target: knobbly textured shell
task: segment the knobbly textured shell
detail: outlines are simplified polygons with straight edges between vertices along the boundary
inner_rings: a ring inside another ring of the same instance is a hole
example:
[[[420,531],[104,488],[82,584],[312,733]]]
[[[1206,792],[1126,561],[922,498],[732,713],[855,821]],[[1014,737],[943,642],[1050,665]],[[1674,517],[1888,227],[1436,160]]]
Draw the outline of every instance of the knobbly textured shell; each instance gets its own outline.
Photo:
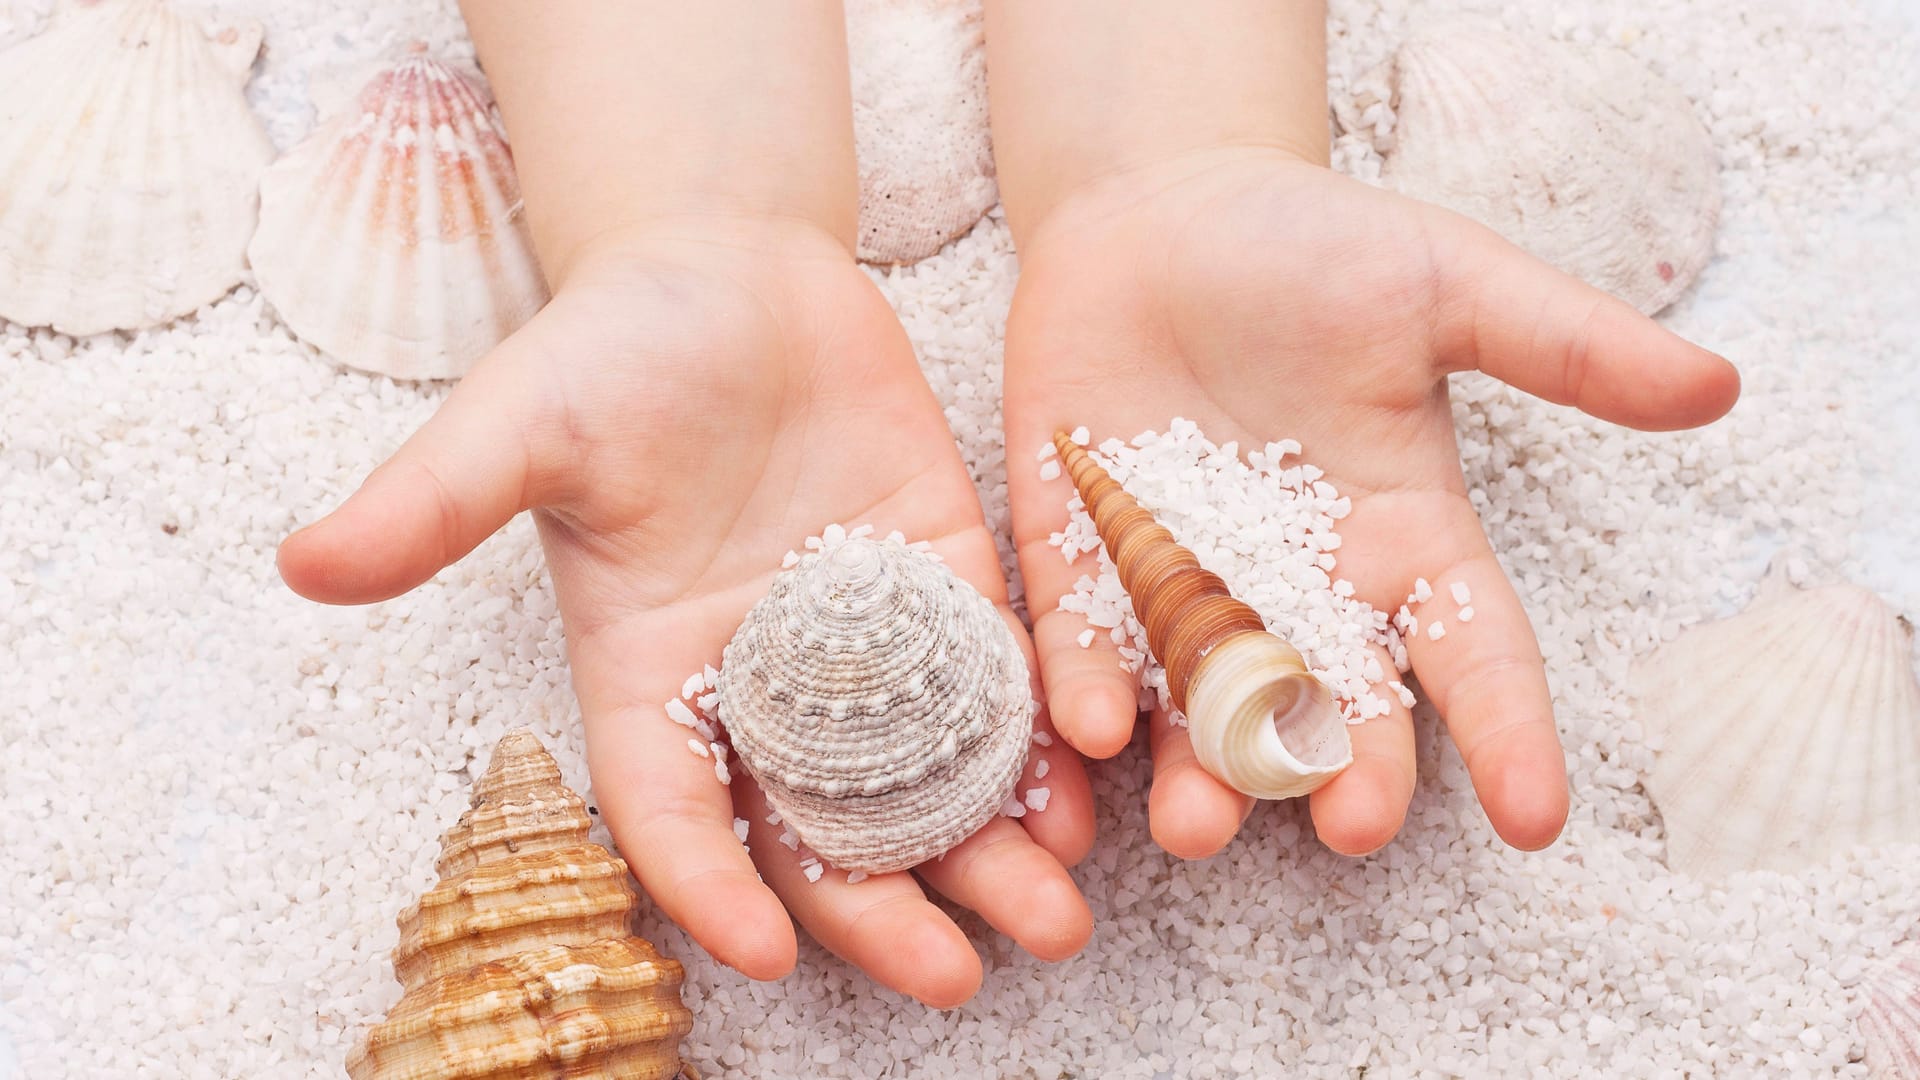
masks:
[[[1920,1080],[1920,946],[1908,945],[1892,958],[1869,968],[1864,980],[1868,1000],[1858,1018],[1858,1026],[1866,1047],[1865,1061],[1871,1080]]]
[[[844,870],[880,873],[907,869],[941,855],[992,819],[1012,792],[1027,756],[1033,710],[1028,671],[1019,643],[995,606],[932,556],[892,538],[838,537],[831,529],[826,542],[780,575],[726,647],[719,681],[720,715],[736,751],[788,826],[823,860]]]
[[[248,253],[262,292],[295,334],[342,363],[402,379],[455,378],[536,312],[548,296],[522,217],[520,195],[507,141],[480,78],[424,56],[411,56],[375,75],[348,104],[270,168],[261,180],[261,222]]]
[[[348,1057],[347,1071],[354,1080],[439,1080],[445,1078],[520,1080],[557,1076],[658,1080],[695,1075],[678,1060],[678,1044],[693,1022],[679,997],[683,968],[630,933],[637,900],[622,859],[587,839],[590,823],[583,800],[564,785],[557,766],[532,734],[521,729],[504,736],[473,793],[470,808],[445,835],[437,865],[441,882],[400,915],[394,968],[405,989],[402,1000]]]
[[[1186,716],[1196,757],[1209,773],[1244,794],[1264,799],[1304,795],[1325,784],[1352,762],[1352,752],[1346,724],[1326,688],[1308,670],[1298,651],[1271,632],[1255,609],[1231,597],[1222,579],[1210,572],[1065,433],[1054,436],[1059,457],[1084,502],[1133,605],[1153,653],[1166,670],[1169,697]]]
[[[1920,686],[1913,669],[1910,628],[1874,594],[1849,584],[1797,590],[1776,566],[1750,607],[1737,616],[1691,629],[1636,666],[1632,680],[1640,718],[1659,750],[1646,788],[1665,820],[1670,867],[1709,880],[1742,870],[1795,871],[1852,846],[1920,841]]]
[[[1622,51],[1604,46],[1579,47],[1488,30],[1451,29],[1413,37],[1397,53],[1397,141],[1383,168],[1383,179],[1398,191],[1470,215],[1544,260],[1653,314],[1685,292],[1710,258],[1720,203],[1715,146],[1684,95]]]
[[[855,139],[860,178],[858,257],[873,263],[910,263],[925,258],[974,226],[998,200],[989,128],[982,11],[979,0],[849,0],[846,5]]]
[[[47,31],[0,53],[0,317],[78,335],[154,326],[217,299],[240,282],[247,239],[254,227],[258,173],[272,157],[272,147],[241,93],[261,40],[258,25],[230,26],[211,37],[158,0],[104,0],[64,5]]]

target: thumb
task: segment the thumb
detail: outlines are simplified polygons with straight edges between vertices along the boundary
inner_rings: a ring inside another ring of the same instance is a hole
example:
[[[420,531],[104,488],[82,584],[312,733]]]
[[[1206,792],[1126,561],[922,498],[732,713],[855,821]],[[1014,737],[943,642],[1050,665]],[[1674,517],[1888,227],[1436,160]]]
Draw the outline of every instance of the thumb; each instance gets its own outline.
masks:
[[[531,383],[540,366],[531,362],[539,318],[488,354],[458,385],[435,414],[331,514],[289,536],[278,549],[279,574],[296,593],[317,601],[339,604],[372,603],[404,593],[468,553],[519,512],[544,500],[539,481],[556,470],[540,467],[533,437],[541,391]]]
[[[1598,418],[1645,430],[1670,430],[1706,424],[1730,411],[1739,393],[1739,374],[1730,362],[1673,334],[1623,301],[1549,266],[1482,226],[1458,215],[1444,214],[1431,226],[1437,266],[1442,267],[1436,345],[1437,358],[1450,370],[1479,370],[1553,403],[1574,406]]]

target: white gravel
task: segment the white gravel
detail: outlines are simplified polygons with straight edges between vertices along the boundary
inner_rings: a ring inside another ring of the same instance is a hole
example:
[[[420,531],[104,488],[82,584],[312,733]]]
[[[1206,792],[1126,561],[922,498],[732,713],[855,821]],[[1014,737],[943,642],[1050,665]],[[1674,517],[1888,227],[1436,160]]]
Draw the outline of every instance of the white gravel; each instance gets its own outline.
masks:
[[[1745,600],[1774,551],[1791,546],[1811,574],[1837,568],[1920,614],[1920,359],[1911,267],[1920,243],[1920,26],[1900,4],[1783,0],[1666,5],[1592,0],[1511,14],[1516,29],[1622,43],[1700,101],[1720,149],[1727,198],[1720,257],[1666,321],[1740,361],[1747,394],[1730,420],[1699,434],[1647,436],[1598,425],[1472,377],[1457,380],[1455,414],[1473,496],[1541,634],[1574,780],[1573,821],[1556,848],[1528,856],[1501,848],[1473,802],[1461,763],[1430,723],[1421,726],[1422,779],[1401,839],[1364,861],[1319,849],[1301,806],[1263,805],[1222,855],[1189,865],[1157,853],[1146,832],[1142,747],[1094,770],[1102,840],[1077,875],[1099,919],[1092,945],[1068,963],[1043,966],[968,918],[988,966],[982,994],[961,1009],[937,1014],[884,991],[810,944],[794,977],[764,986],[727,972],[655,915],[642,930],[685,963],[696,1026],[686,1050],[706,1073],[757,1077],[1029,1077],[1866,1075],[1853,1023],[1866,965],[1920,934],[1920,848],[1860,853],[1799,876],[1748,875],[1711,890],[1665,871],[1661,825],[1639,784],[1652,759],[1620,689],[1633,655]],[[371,609],[326,609],[297,600],[274,577],[273,545],[337,500],[429,414],[442,392],[340,371],[290,340],[247,289],[159,332],[79,341],[0,327],[0,953],[0,1077],[337,1077],[347,1043],[399,996],[387,959],[396,911],[430,881],[438,832],[458,814],[473,766],[508,725],[532,724],[577,786],[587,781],[551,590],[525,518],[415,594]],[[1005,227],[993,217],[930,261],[875,276],[903,314],[1004,544],[1006,462],[998,440],[999,334],[1015,271]],[[229,2],[270,19],[267,63],[251,94],[283,146],[310,123],[304,78],[415,38],[464,49],[450,4]],[[1353,93],[1406,27],[1429,15],[1507,10],[1498,0],[1336,2],[1330,30],[1336,98]],[[1343,168],[1370,176],[1388,108],[1338,145]]]

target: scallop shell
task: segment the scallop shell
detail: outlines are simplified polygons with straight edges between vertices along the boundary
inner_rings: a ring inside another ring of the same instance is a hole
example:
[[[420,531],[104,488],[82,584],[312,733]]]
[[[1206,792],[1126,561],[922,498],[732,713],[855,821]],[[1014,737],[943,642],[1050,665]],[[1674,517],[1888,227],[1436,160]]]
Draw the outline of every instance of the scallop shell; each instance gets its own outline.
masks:
[[[393,967],[405,989],[401,1001],[346,1059],[352,1080],[438,1080],[455,1077],[494,1080],[559,1076],[662,1080],[695,1074],[680,1063],[677,1046],[693,1022],[678,996],[684,969],[630,932],[637,901],[624,861],[587,838],[591,823],[583,800],[565,786],[555,762],[531,733],[521,729],[504,736],[472,794],[471,807],[443,837],[438,884],[401,914]]]
[[[348,104],[270,168],[261,181],[261,227],[247,250],[262,292],[296,335],[344,364],[402,379],[455,378],[538,311],[548,296],[522,216],[520,194],[507,142],[482,81],[430,57],[415,55],[377,73]]]
[[[1720,203],[1715,148],[1685,95],[1625,53],[1605,46],[1581,47],[1494,31],[1453,29],[1416,36],[1397,51],[1396,145],[1383,166],[1383,178],[1392,188],[1473,217],[1549,263],[1623,299],[1649,315],[1666,307],[1685,291],[1710,259]]]
[[[849,0],[846,6],[855,144],[860,176],[858,257],[864,261],[886,264],[917,262],[973,227],[998,201],[989,127],[982,7],[978,0]]]
[[[1856,1023],[1866,1047],[1865,1061],[1871,1080],[1920,1080],[1920,947],[1909,946],[1894,957],[1871,968],[1865,978],[1867,999]]]
[[[1795,871],[1852,846],[1920,841],[1920,683],[1913,670],[1910,627],[1870,591],[1849,585],[1796,589],[1777,565],[1744,613],[1689,630],[1636,666],[1631,679],[1641,721],[1660,746],[1646,788],[1665,819],[1670,867],[1709,880],[1742,870]]]
[[[241,93],[261,39],[258,25],[232,26],[212,38],[158,0],[110,0],[64,6],[47,31],[0,54],[0,318],[80,335],[157,325],[217,299],[241,281],[245,246],[255,223],[257,178],[272,155],[272,147]]]
[[[844,870],[880,873],[908,869],[944,853],[994,818],[1012,792],[1027,756],[1033,711],[1028,669],[1019,643],[995,606],[931,555],[893,538],[837,537],[831,530],[826,542],[778,576],[726,647],[719,681],[720,715],[737,753],[787,824],[820,858]]]
[[[1331,780],[1353,761],[1347,725],[1329,693],[1292,646],[1269,630],[1257,611],[1232,597],[1221,579],[1209,571],[1065,433],[1057,433],[1054,441],[1059,457],[1091,515],[1155,656],[1166,670],[1169,697],[1186,716],[1196,758],[1211,775],[1246,795],[1277,799],[1307,794]]]

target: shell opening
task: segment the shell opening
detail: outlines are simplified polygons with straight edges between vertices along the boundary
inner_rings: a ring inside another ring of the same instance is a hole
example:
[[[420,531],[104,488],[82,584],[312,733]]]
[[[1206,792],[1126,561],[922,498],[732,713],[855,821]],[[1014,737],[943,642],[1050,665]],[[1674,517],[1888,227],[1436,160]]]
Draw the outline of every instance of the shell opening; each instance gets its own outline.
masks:
[[[1271,714],[1273,728],[1282,745],[1297,760],[1311,766],[1340,767],[1351,757],[1343,720],[1336,716],[1337,727],[1329,728],[1325,711],[1324,693],[1317,695],[1312,690],[1320,684],[1309,675],[1281,679],[1275,689],[1279,699]]]
[[[1346,724],[1325,687],[1308,671],[1300,654],[1279,637],[1262,630],[1232,635],[1210,651],[1197,668],[1188,693],[1187,719],[1196,756],[1208,773],[1246,795],[1274,799],[1304,795],[1327,783],[1353,760]]]

